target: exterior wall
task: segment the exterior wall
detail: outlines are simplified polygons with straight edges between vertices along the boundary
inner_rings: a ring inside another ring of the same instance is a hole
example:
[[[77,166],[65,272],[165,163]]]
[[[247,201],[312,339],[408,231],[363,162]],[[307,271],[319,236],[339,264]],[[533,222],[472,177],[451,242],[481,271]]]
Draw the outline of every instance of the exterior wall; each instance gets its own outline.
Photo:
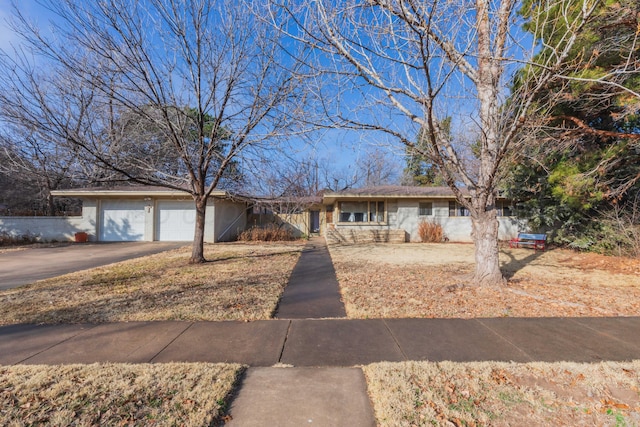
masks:
[[[309,235],[310,223],[310,211],[304,211],[304,212],[292,214],[274,214],[273,217],[274,223],[279,225],[286,224],[296,238],[300,238]]]
[[[204,238],[204,242],[209,243],[216,243],[215,232],[215,220],[216,214],[215,210],[219,202],[212,200],[208,200],[205,212],[205,223]],[[194,236],[191,236],[191,240],[193,240]]]
[[[285,228],[291,231],[293,237],[298,238],[308,235],[309,224],[309,211],[296,214],[286,214],[266,213],[256,214],[252,213],[248,215],[246,228],[260,227],[264,227],[268,225],[272,225],[279,228]]]
[[[499,217],[499,231],[498,229],[499,237],[498,235],[499,240],[509,240],[517,237],[519,232],[528,231],[529,229],[527,222],[525,220],[514,217]]]
[[[155,225],[156,217],[156,211],[155,202],[152,200],[145,200],[145,224],[144,241],[151,241],[155,240],[156,236],[155,237],[156,229]]]
[[[239,233],[246,229],[247,223],[247,207],[246,203],[233,202],[228,200],[215,199],[214,230],[214,238],[212,242],[227,241],[231,241],[236,240]]]
[[[383,224],[355,223],[335,223],[334,228],[339,234],[344,235],[354,231],[365,234],[371,230],[404,230],[407,235],[407,241],[416,242],[421,241],[418,231],[419,224],[423,220],[434,222],[440,224],[447,239],[454,242],[471,242],[472,223],[470,217],[449,217],[449,199],[419,199],[386,200],[386,215],[387,222]],[[499,240],[506,240],[516,237],[518,232],[526,228],[526,223],[513,217],[499,217]],[[418,216],[420,202],[432,202],[432,216]]]
[[[0,231],[16,236],[28,234],[33,235],[44,241],[74,241],[76,232],[86,232],[89,236],[89,241],[97,241],[100,234],[100,201],[96,199],[83,199],[82,216],[66,217],[0,217]],[[246,226],[246,205],[242,203],[232,202],[220,199],[215,199],[208,202],[206,214],[205,235],[205,242],[212,243],[219,241],[230,241],[236,238],[239,230],[244,230]],[[145,224],[144,241],[151,241],[155,240],[157,212],[155,207],[157,199],[146,198],[145,203]],[[188,236],[187,240],[191,240],[194,236]]]
[[[319,204],[315,204],[299,213],[275,213],[249,214],[247,221],[247,228],[265,226],[269,224],[273,224],[278,227],[288,228],[292,233],[295,238],[301,238],[311,234],[311,211],[319,211],[319,225],[320,229],[319,234],[323,235],[326,228],[326,207]]]
[[[73,241],[76,232],[86,232],[95,239],[95,226],[85,221],[83,217],[77,216],[71,217],[0,217],[0,231],[16,237],[24,235],[34,236],[41,241]]]

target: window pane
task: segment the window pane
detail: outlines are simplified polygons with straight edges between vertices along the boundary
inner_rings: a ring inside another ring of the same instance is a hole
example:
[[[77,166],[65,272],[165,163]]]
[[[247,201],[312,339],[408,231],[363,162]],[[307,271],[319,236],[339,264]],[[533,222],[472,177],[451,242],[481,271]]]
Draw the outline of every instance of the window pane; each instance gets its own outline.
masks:
[[[340,222],[365,222],[368,214],[368,202],[340,202]]]
[[[378,202],[378,210],[377,215],[378,213],[378,217],[377,221],[380,222],[384,222],[384,202]]]
[[[457,216],[456,213],[456,202],[452,201],[450,201],[449,204],[449,216],[452,217]]]
[[[507,202],[502,201],[497,203],[498,207],[498,215],[501,216],[513,216],[512,208],[510,204]]]
[[[376,210],[377,204],[376,202],[371,202],[369,205],[369,221],[372,222],[376,222],[377,220],[377,214]]]
[[[430,202],[423,202],[419,203],[419,215],[422,216],[431,216],[432,214],[432,203]]]

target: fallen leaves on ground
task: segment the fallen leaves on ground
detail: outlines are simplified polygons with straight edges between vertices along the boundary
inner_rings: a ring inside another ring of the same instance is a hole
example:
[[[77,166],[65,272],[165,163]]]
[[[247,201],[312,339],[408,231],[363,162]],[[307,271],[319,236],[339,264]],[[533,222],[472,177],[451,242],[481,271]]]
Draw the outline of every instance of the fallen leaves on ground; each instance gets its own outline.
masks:
[[[501,426],[523,425],[532,426],[563,425],[640,425],[640,361],[624,362],[605,362],[596,364],[560,363],[526,363],[475,362],[471,363],[433,362],[378,363],[363,367],[379,426],[406,426],[429,425],[456,426],[478,426],[482,425]]]
[[[383,318],[428,317],[443,318],[507,317],[559,317],[634,316],[640,314],[640,260],[589,254],[581,254],[565,250],[538,252],[525,249],[503,249],[501,255],[503,270],[509,280],[506,287],[492,288],[470,286],[469,279],[473,272],[473,249],[471,245],[430,245],[406,244],[388,246],[386,250],[379,245],[364,245],[356,247],[332,247],[331,252],[348,315],[352,318]]]
[[[298,259],[303,246],[302,242],[246,244],[239,243],[206,245],[205,256],[210,262],[194,265],[188,264],[191,248],[184,248],[40,281],[30,285],[0,292],[0,324],[31,323],[95,323],[123,321],[177,320],[200,321],[269,319],[276,308],[278,300]]]

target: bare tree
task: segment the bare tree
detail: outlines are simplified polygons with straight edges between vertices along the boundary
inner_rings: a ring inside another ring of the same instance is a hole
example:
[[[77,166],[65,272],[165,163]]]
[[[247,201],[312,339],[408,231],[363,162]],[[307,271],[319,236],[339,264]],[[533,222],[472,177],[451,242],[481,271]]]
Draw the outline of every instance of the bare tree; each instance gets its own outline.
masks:
[[[38,190],[28,192],[23,197],[31,199],[32,203],[47,215],[56,215],[57,211],[55,202],[51,195],[51,191],[67,187],[73,182],[77,175],[77,157],[63,146],[53,144],[47,141],[43,141],[37,131],[29,132],[12,133],[3,128],[0,135],[0,150],[2,154],[2,160],[0,164],[0,173],[13,177],[14,184],[20,183]]]
[[[505,280],[500,272],[496,199],[505,159],[517,153],[521,132],[532,118],[545,113],[545,106],[535,104],[536,95],[551,81],[569,78],[578,63],[572,51],[578,37],[592,17],[599,0],[550,0],[528,3],[534,10],[527,19],[531,34],[525,36],[522,27],[524,21],[516,11],[521,3],[511,0],[465,2],[458,0],[351,0],[343,1],[321,0],[295,2],[272,0],[272,21],[284,15],[290,20],[284,29],[299,42],[314,49],[316,61],[306,63],[317,74],[334,78],[330,87],[339,89],[323,93],[322,105],[334,125],[353,129],[377,131],[390,135],[433,162],[460,203],[468,208],[471,216],[476,266],[472,283],[484,286],[504,285]],[[419,132],[423,134],[426,142],[422,148],[414,143]],[[451,116],[451,129],[445,129],[440,125]],[[546,54],[536,56],[543,46]],[[467,189],[470,197],[464,196],[463,187]],[[512,84],[517,74],[518,85]]]
[[[397,161],[390,152],[381,147],[367,148],[357,162],[357,173],[360,185],[367,187],[398,184],[399,180],[399,171],[401,167]]]
[[[108,0],[97,2],[78,2],[74,0],[43,0],[42,5],[53,13],[52,31],[43,32],[17,10],[15,28],[21,35],[28,49],[0,58],[1,114],[4,120],[23,127],[39,127],[41,133],[65,140],[102,167],[115,172],[117,179],[187,191],[195,199],[196,223],[191,263],[205,262],[203,252],[205,209],[208,196],[223,182],[229,167],[237,159],[258,157],[275,143],[294,122],[293,118],[304,102],[296,91],[296,81],[284,66],[290,62],[284,54],[272,29],[254,17],[246,3],[229,0],[149,0],[144,2],[129,0]],[[161,138],[148,140],[135,155],[131,155],[130,124],[124,117],[136,117],[152,125]],[[175,162],[167,168],[165,161]]]

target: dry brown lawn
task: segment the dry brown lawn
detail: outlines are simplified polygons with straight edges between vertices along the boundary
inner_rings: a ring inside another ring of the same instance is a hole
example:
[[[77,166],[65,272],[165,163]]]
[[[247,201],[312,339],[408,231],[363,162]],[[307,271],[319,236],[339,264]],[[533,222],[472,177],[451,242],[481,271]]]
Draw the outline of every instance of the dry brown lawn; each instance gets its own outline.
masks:
[[[283,290],[304,246],[303,242],[267,243],[238,243],[206,245],[205,255],[210,262],[199,265],[188,265],[189,247],[40,281],[30,285],[0,292],[0,324],[33,323],[94,323],[124,321],[174,320],[202,321],[270,319]]]
[[[240,365],[194,363],[190,364],[146,364],[138,365],[110,364],[47,366],[0,366],[0,425],[7,426],[51,425],[56,426],[88,426],[107,425],[114,426],[151,425],[174,426],[208,426],[225,412],[224,403],[243,369]]]
[[[536,252],[530,249],[501,249],[502,270],[509,279],[507,287],[496,289],[477,288],[466,284],[473,269],[473,244],[446,243],[442,244],[371,244],[329,247],[349,317],[353,318],[452,317],[464,318],[483,317],[632,316],[640,314],[640,259],[607,256],[557,249]]]
[[[640,426],[640,361],[625,363],[604,362],[597,364],[557,363],[532,363],[524,364],[489,362],[461,363],[443,362],[439,363],[425,362],[381,363],[365,366],[364,371],[379,426],[479,426],[483,425],[500,426]]]

